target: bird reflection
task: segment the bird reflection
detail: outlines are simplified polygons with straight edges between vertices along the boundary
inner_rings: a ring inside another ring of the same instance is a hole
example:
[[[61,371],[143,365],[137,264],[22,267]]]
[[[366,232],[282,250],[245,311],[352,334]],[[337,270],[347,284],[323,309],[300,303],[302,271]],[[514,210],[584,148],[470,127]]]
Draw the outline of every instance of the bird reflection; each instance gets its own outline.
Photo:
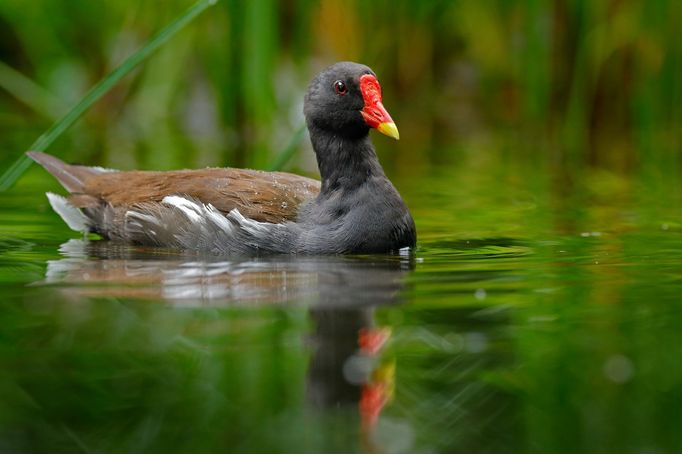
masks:
[[[303,303],[315,308],[343,308],[376,306],[393,303],[402,287],[403,275],[413,267],[413,258],[406,256],[275,256],[253,258],[231,258],[185,254],[165,249],[139,248],[102,241],[89,241],[72,239],[62,245],[60,251],[64,258],[48,261],[45,282],[49,284],[59,284],[67,295],[147,298],[160,299],[179,305],[229,305],[261,303]]]
[[[158,249],[138,248],[106,242],[71,240],[61,246],[62,259],[48,262],[45,282],[59,284],[60,290],[73,297],[105,296],[161,299],[171,304],[185,306],[295,303],[307,305],[314,326],[308,337],[311,348],[311,357],[306,382],[306,399],[313,408],[324,409],[355,406],[360,413],[363,429],[371,428],[392,394],[395,363],[381,359],[382,348],[390,337],[390,327],[375,327],[374,313],[375,307],[399,303],[406,275],[415,266],[411,256],[316,257],[278,256],[271,257],[226,259],[221,257],[188,255]]]

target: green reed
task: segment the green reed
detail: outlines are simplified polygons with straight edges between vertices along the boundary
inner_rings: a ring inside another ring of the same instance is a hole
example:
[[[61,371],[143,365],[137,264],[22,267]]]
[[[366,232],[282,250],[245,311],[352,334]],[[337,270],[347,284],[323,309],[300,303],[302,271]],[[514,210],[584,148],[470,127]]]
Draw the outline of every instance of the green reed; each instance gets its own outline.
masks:
[[[284,166],[276,161],[283,144],[290,142],[301,123],[300,101],[311,76],[323,66],[337,60],[359,60],[373,67],[381,79],[386,104],[401,129],[401,142],[374,140],[388,170],[403,173],[429,168],[458,157],[463,149],[488,154],[499,148],[509,149],[512,156],[534,155],[576,168],[594,165],[623,170],[640,164],[667,169],[679,167],[675,151],[682,145],[682,46],[675,33],[682,27],[682,6],[674,0],[622,2],[611,8],[604,2],[557,2],[540,0],[430,3],[413,0],[401,2],[346,2],[299,0],[293,2],[224,0],[176,45],[168,46],[141,71],[117,86],[102,108],[88,111],[83,127],[65,135],[61,129],[49,130],[77,149],[66,157],[126,167],[167,168],[225,164],[261,168]],[[121,33],[144,36],[158,19],[153,8],[132,2],[100,5],[102,27],[94,27],[80,9],[94,10],[87,2],[72,2],[69,29],[93,32],[92,42],[58,39],[66,27],[45,15],[37,17],[45,34],[21,32],[31,19],[18,0],[9,0],[0,5],[0,18],[16,31],[16,59],[3,66],[32,76],[29,84],[59,96],[72,89],[49,79],[61,64],[77,64],[91,81],[102,79],[102,61],[111,60],[111,43],[124,42]],[[0,70],[0,85],[33,111],[22,111],[11,98],[0,98],[0,124],[17,125],[16,132],[0,136],[0,149],[16,149],[19,137],[45,117],[34,118],[38,103],[54,104],[39,90],[23,90],[4,83]],[[23,158],[0,181],[4,188],[16,179],[28,164]],[[299,146],[287,147],[289,167],[295,166]],[[56,0],[40,0],[44,11],[56,8]],[[543,145],[547,152],[526,145],[529,140]],[[415,155],[414,148],[431,151]]]
[[[210,6],[215,4],[217,0],[199,0],[182,14],[149,40],[137,51],[128,57],[122,64],[96,84],[71,110],[58,120],[30,146],[28,150],[42,151],[48,148],[53,142],[76,122],[88,109],[117,83],[193,20],[202,12]],[[0,178],[0,191],[8,190],[28,168],[32,162],[26,155],[22,154]]]

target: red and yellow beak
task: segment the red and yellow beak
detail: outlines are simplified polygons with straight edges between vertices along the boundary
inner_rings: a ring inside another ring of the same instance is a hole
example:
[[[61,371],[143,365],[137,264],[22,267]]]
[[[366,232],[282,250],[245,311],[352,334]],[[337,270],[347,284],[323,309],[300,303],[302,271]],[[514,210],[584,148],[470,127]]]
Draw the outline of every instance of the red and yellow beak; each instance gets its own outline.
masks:
[[[360,77],[360,89],[366,106],[360,111],[366,123],[371,127],[376,129],[381,133],[399,141],[399,132],[394,122],[382,103],[381,87],[375,76],[367,74]]]

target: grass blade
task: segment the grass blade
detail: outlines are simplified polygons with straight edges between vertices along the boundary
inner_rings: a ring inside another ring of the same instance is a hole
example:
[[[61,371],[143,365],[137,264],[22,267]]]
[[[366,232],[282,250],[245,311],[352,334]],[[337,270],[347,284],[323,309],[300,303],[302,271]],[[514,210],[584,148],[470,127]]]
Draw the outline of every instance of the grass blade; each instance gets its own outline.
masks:
[[[69,112],[56,122],[31,145],[28,150],[44,151],[48,147],[63,133],[77,121],[80,116],[84,113],[103,95],[140,63],[146,59],[208,7],[215,4],[218,0],[199,0],[176,19],[160,31],[107,76],[95,85]],[[0,178],[0,191],[5,191],[11,187],[33,162],[24,154],[17,159]]]
[[[57,98],[46,90],[36,84],[31,80],[2,61],[0,61],[0,87],[4,89],[26,105],[30,107],[38,113],[52,120],[58,119],[67,109],[62,100]]]

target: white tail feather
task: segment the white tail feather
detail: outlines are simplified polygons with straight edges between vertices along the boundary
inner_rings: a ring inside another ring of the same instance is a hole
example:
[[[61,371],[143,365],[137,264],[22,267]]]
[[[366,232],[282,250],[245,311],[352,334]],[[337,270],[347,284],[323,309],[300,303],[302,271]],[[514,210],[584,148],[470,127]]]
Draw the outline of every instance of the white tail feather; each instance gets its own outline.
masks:
[[[66,224],[73,230],[81,232],[89,232],[89,220],[79,209],[74,206],[65,198],[56,194],[48,192],[46,194],[50,204],[54,211],[59,214]]]

